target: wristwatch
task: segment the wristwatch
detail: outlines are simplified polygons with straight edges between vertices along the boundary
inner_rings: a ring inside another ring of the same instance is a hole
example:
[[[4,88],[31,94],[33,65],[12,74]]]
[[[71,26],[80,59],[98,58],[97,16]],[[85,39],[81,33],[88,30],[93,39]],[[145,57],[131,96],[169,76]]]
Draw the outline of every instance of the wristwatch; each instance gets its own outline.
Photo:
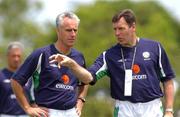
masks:
[[[171,112],[173,115],[174,112],[172,108],[167,108],[166,107],[165,112]]]
[[[87,100],[83,97],[78,97],[78,99],[80,99],[84,104],[86,101]]]

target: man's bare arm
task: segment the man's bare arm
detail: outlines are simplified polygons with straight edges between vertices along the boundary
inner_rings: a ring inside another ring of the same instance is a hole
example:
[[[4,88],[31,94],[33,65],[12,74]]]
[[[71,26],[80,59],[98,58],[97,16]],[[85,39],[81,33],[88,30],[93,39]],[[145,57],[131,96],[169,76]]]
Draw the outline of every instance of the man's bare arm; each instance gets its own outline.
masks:
[[[93,79],[93,78],[90,72],[86,70],[86,69],[82,67],[72,59],[64,55],[60,54],[57,54],[50,56],[50,63],[53,63],[58,62],[58,67],[60,68],[61,66],[65,66],[69,68],[79,80],[86,84],[89,84]]]

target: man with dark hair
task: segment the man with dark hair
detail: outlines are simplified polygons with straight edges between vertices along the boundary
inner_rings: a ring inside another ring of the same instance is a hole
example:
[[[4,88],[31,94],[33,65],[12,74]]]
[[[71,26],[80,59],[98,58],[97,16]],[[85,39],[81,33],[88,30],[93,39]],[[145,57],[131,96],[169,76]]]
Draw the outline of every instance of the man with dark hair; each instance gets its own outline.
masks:
[[[126,9],[116,14],[112,19],[113,27],[115,35],[117,39],[118,43],[109,49],[104,52],[98,57],[94,63],[88,70],[88,71],[79,66],[75,61],[66,56],[59,54],[54,55],[50,57],[51,63],[58,62],[60,66],[66,66],[70,68],[76,76],[84,76],[79,79],[85,83],[95,84],[97,81],[106,75],[110,77],[111,93],[112,98],[115,99],[114,117],[163,117],[163,108],[162,104],[161,99],[164,95],[165,101],[165,106],[164,117],[173,117],[173,107],[174,95],[173,78],[175,78],[175,74],[172,69],[169,61],[165,51],[160,43],[158,42],[143,38],[138,37],[136,34],[136,20],[133,11],[128,9]],[[160,86],[160,82],[163,82],[164,94],[163,93]]]
[[[36,50],[26,59],[24,63],[20,68],[13,76],[11,80],[11,84],[14,91],[20,104],[27,114],[33,117],[49,117],[47,116],[54,117],[79,117],[81,114],[81,112],[87,91],[88,85],[80,83],[76,77],[70,69],[66,67],[59,69],[57,64],[49,64],[49,57],[54,54],[60,53],[66,55],[76,61],[80,66],[85,67],[85,63],[84,56],[80,52],[73,48],[76,40],[78,29],[79,24],[80,20],[74,13],[70,12],[65,12],[57,16],[56,21],[57,30],[57,35],[58,39],[55,43]],[[31,95],[31,99],[35,104],[31,106],[24,95],[22,88],[29,79],[32,79]]]

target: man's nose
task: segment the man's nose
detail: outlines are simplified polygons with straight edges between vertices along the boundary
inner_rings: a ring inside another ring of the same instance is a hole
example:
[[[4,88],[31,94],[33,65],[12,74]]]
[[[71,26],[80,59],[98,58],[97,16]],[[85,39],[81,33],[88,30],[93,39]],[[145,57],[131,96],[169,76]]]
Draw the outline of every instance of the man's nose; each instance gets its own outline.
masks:
[[[16,56],[14,59],[17,61],[21,60],[20,59],[20,57]]]
[[[71,30],[71,33],[74,37],[76,35],[76,31],[75,30]]]
[[[120,31],[116,30],[115,33],[116,37],[117,36],[121,34]]]

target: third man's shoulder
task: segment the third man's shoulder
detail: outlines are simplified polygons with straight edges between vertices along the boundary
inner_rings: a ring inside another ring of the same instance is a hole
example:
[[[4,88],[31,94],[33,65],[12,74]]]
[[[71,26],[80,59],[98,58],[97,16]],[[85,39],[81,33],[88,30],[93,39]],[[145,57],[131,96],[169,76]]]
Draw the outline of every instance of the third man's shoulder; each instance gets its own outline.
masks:
[[[153,50],[157,50],[157,52],[159,48],[161,44],[159,44],[161,43],[155,40],[144,38],[140,38],[139,43],[138,42],[139,47],[146,49]]]
[[[158,44],[161,43],[157,41],[152,39],[144,38],[140,38],[140,42],[144,43],[153,44]]]

